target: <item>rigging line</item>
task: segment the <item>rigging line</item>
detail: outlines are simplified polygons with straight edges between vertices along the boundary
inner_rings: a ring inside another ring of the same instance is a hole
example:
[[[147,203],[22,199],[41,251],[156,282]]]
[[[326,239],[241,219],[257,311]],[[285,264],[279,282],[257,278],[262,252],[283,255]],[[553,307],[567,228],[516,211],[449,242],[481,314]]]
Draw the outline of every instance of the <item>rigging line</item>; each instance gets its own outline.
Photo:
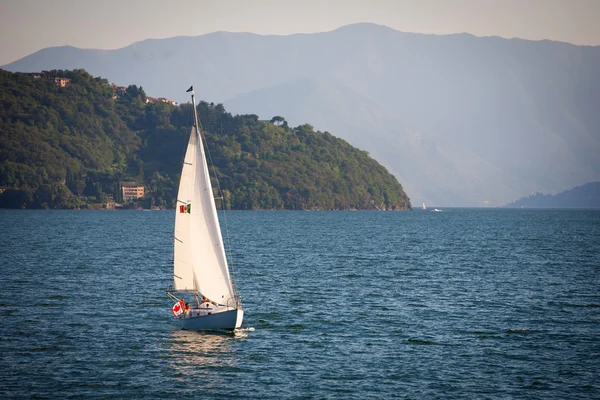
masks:
[[[223,216],[225,228],[225,232],[227,239],[227,245],[225,249],[226,257],[228,257],[231,270],[232,286],[234,293],[237,297],[237,285],[234,264],[233,259],[231,242],[229,233],[228,228],[227,215],[225,207],[224,200],[221,200],[221,207],[223,212]],[[213,162],[208,143],[206,136],[201,134],[200,133],[202,130],[202,124],[199,118],[198,119],[199,129],[199,135],[206,145],[206,154],[208,155],[208,159],[210,163],[217,186],[217,190],[220,197],[224,198],[223,194],[217,174],[216,168]]]

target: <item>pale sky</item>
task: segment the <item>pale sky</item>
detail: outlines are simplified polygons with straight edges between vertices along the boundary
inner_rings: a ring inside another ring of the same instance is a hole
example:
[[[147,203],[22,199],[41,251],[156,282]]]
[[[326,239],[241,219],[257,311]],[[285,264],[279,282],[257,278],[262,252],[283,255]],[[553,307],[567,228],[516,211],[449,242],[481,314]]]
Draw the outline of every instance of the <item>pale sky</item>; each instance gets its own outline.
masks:
[[[0,0],[0,66],[47,47],[70,45],[81,48],[116,49],[149,38],[165,38],[177,36],[194,36],[217,31],[250,32],[266,35],[281,35],[329,31],[345,25],[361,22],[372,22],[406,32],[446,34],[467,32],[477,36],[515,37],[533,40],[549,39],[583,45],[600,45],[600,0],[293,0],[37,0]]]

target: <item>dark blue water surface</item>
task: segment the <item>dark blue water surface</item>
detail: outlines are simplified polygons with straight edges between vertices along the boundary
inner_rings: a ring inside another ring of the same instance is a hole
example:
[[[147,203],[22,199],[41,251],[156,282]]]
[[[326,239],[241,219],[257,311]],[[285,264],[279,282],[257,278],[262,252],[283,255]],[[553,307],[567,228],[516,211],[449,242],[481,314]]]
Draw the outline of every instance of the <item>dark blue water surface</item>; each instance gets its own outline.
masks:
[[[173,211],[0,211],[2,241],[0,249],[0,398],[217,398],[402,398],[429,399],[502,398],[537,399],[600,398],[600,211],[450,209],[443,212],[310,212],[234,211],[227,214],[238,285],[246,313],[243,330],[235,334],[203,334],[180,330],[170,311],[172,303],[162,291],[172,282]]]

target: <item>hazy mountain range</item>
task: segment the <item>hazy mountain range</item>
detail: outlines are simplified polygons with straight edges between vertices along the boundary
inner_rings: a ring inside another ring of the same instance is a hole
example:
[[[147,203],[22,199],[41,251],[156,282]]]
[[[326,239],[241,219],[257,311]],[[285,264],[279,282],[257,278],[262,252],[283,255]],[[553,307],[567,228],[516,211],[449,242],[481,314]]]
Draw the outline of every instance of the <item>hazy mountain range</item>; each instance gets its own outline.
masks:
[[[277,115],[285,117],[292,126],[306,122],[323,131],[328,131],[367,151],[397,177],[414,204],[466,206],[502,205],[533,192],[557,193],[585,183],[600,180],[600,47],[578,46],[559,42],[477,37],[467,34],[441,36],[406,33],[374,24],[356,24],[325,33],[272,36],[219,32],[200,36],[145,40],[117,50],[96,50],[67,47],[46,48],[3,67],[9,71],[36,72],[43,70],[82,68],[119,85],[140,84],[150,96],[165,97],[181,102],[187,101],[185,90],[193,83],[202,100],[224,103],[229,111],[236,113],[255,113],[265,120]]]
[[[506,207],[515,208],[575,208],[600,209],[600,182],[592,182],[555,195],[545,195],[540,193],[536,193],[518,200],[512,203],[507,204]]]

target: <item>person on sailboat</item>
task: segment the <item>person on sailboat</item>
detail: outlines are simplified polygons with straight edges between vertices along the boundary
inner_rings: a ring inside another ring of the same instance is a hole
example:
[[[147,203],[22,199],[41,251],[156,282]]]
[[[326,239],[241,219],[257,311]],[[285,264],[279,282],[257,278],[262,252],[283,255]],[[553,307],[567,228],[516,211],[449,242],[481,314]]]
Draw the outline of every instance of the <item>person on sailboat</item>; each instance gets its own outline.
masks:
[[[211,310],[215,308],[214,304],[207,298],[204,295],[201,304],[200,303],[200,308],[207,309],[211,309]]]
[[[190,307],[189,302],[186,302],[185,305],[184,312],[186,315],[189,314],[190,310]]]

